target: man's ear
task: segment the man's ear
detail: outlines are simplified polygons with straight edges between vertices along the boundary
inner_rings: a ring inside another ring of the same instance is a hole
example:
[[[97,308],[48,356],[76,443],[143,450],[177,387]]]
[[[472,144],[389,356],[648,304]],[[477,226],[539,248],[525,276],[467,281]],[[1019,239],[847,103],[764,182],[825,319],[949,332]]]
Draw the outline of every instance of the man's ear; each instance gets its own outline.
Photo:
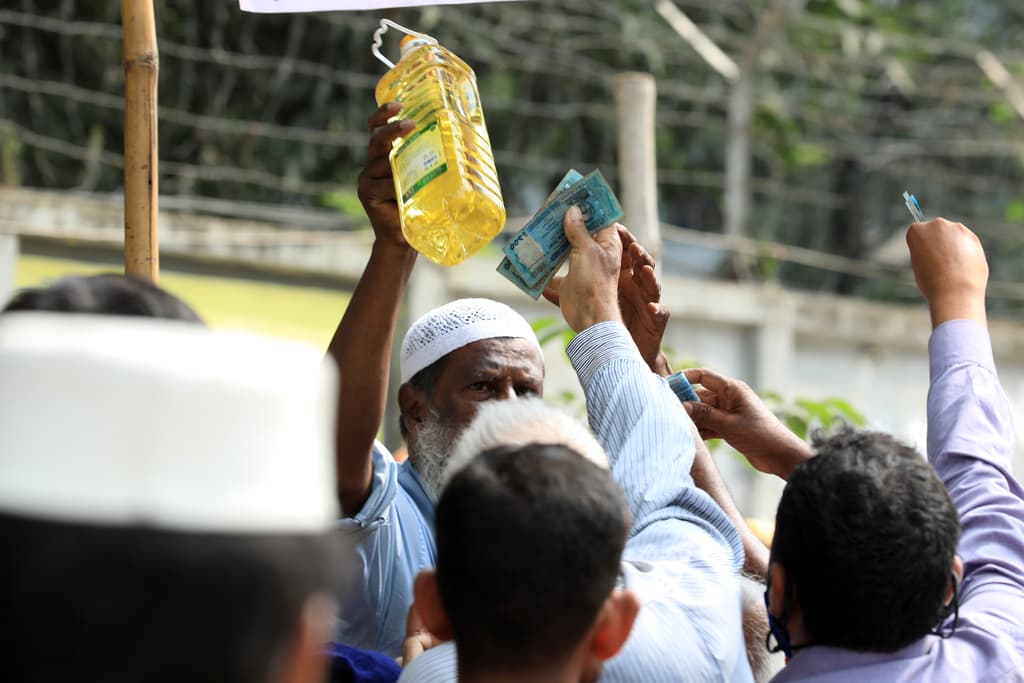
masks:
[[[301,610],[292,640],[283,659],[277,683],[319,683],[326,680],[328,664],[324,646],[331,641],[335,612],[335,602],[326,595],[315,595],[308,599]]]
[[[769,568],[768,595],[768,612],[778,620],[784,611],[786,581],[788,577],[785,568],[780,564],[776,562],[771,562]]]
[[[950,605],[954,596],[954,591],[958,591],[960,585],[962,585],[964,570],[963,559],[958,555],[954,555],[951,571],[955,578],[957,584],[955,587],[952,583],[948,588],[946,597],[944,603],[946,605]]]
[[[398,400],[400,411],[400,417],[407,434],[407,442],[409,437],[417,432],[420,423],[426,418],[428,410],[428,403],[426,393],[406,382],[399,387]]]
[[[423,625],[433,636],[442,641],[448,641],[453,639],[454,635],[440,596],[436,570],[422,570],[416,577],[414,583],[414,595],[415,605]]]
[[[591,638],[591,653],[600,660],[605,661],[616,655],[624,645],[630,633],[641,605],[640,600],[634,592],[615,590],[606,600],[598,614]]]

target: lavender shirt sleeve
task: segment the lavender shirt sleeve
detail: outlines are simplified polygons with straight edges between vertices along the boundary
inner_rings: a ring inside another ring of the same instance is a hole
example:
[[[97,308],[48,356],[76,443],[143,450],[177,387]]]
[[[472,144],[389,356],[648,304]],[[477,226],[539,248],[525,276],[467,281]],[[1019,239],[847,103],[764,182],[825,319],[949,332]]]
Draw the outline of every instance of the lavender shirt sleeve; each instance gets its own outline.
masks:
[[[931,384],[928,397],[928,457],[945,484],[961,516],[962,535],[958,552],[966,565],[961,600],[961,616],[992,631],[1015,634],[1024,615],[1024,490],[1010,472],[1014,430],[1010,407],[997,376],[987,329],[982,325],[965,319],[946,322],[935,330],[929,344]]]

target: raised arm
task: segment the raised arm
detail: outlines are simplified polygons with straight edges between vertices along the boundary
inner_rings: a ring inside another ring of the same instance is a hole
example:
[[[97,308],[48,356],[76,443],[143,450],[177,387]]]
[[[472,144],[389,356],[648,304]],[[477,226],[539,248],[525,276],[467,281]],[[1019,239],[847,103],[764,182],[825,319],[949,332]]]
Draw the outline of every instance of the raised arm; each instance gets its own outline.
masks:
[[[725,483],[711,454],[704,440],[697,433],[694,425],[694,437],[696,445],[694,462],[690,472],[695,484],[709,495],[718,505],[737,529],[742,540],[745,558],[743,569],[746,573],[758,576],[763,579],[767,578],[769,562],[769,550],[748,526]]]
[[[629,542],[629,554],[636,559],[651,559],[690,551],[678,547],[680,538],[667,529],[663,535],[656,530],[660,522],[682,522],[720,548],[736,572],[743,564],[742,544],[735,528],[707,495],[695,487],[689,473],[695,455],[689,421],[666,383],[651,372],[623,324],[618,301],[618,283],[622,244],[617,228],[608,228],[591,238],[578,215],[571,210],[566,216],[565,229],[573,248],[567,277],[560,283],[560,306],[568,325],[579,333],[567,350],[586,393],[590,423],[609,456],[613,474],[624,490],[633,516],[632,536],[646,535],[650,543]]]
[[[615,227],[621,244],[621,257],[618,275],[618,302],[621,321],[627,329],[642,357],[652,371],[664,377],[672,373],[666,356],[660,348],[670,314],[669,308],[661,301],[661,285],[656,276],[654,259],[625,226],[616,223]],[[557,277],[551,286],[543,292],[544,297],[556,306],[560,306],[560,287],[565,277]]]
[[[401,232],[392,173],[388,157],[394,139],[409,132],[414,124],[407,120],[387,123],[401,109],[399,104],[382,105],[370,118],[371,133],[367,163],[359,178],[358,193],[374,230],[375,239],[368,262],[327,351],[339,365],[341,377],[336,436],[337,488],[340,505],[345,515],[352,516],[361,509],[370,492],[372,477],[372,448],[385,411],[392,344],[403,295],[416,258],[416,252],[407,244]]]
[[[1018,618],[1024,602],[1024,491],[1011,473],[1014,431],[1010,407],[998,380],[986,325],[985,303],[988,269],[979,239],[963,225],[938,219],[910,227],[907,238],[917,283],[929,305],[934,330],[929,345],[931,384],[928,397],[928,457],[949,491],[961,516],[962,534],[958,552],[964,562],[963,605],[976,606],[1013,622]]]
[[[661,285],[656,276],[654,259],[625,226],[618,225],[618,233],[623,246],[618,288],[619,306],[624,323],[644,360],[652,371],[665,378],[672,373],[668,360],[660,347],[671,312],[661,301]]]

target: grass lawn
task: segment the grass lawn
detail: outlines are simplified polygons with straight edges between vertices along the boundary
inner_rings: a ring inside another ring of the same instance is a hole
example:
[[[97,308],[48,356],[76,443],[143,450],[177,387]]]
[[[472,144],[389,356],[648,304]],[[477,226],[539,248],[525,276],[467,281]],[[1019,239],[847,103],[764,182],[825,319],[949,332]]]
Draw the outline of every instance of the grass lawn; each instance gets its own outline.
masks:
[[[315,288],[240,279],[191,274],[164,270],[161,274],[160,285],[190,304],[208,324],[214,327],[238,329],[306,342],[325,349],[350,298],[350,293]],[[116,271],[114,267],[78,261],[22,254],[18,261],[16,271],[16,286],[20,288],[43,286],[67,275],[85,275]]]

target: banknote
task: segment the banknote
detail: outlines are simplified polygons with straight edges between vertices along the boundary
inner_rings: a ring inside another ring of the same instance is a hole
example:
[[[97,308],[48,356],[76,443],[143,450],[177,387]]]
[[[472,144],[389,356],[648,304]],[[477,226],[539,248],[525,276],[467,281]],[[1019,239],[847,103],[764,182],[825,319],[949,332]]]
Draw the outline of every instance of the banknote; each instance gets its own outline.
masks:
[[[539,299],[547,285],[553,277],[554,273],[542,282],[532,286],[527,284],[518,274],[512,266],[508,258],[504,257],[497,268],[497,272],[517,286],[522,291],[535,300]]]
[[[531,286],[525,282],[512,266],[510,260],[504,256],[496,271],[509,280],[533,299],[539,299],[543,291],[554,275],[554,271],[542,281]],[[564,190],[569,188],[577,182],[583,179],[583,175],[574,169],[570,169],[545,201],[545,203],[538,212],[539,213]]]
[[[582,174],[575,169],[570,169],[560,181],[556,187],[546,199],[544,204],[537,213],[541,211],[557,197],[559,193],[571,187],[584,178]]]
[[[622,207],[607,182],[599,171],[594,171],[570,187],[560,192],[553,200],[546,204],[503,249],[512,267],[526,285],[536,287],[554,275],[567,257],[571,248],[563,230],[563,219],[567,210],[574,205],[581,209],[587,229],[592,233],[600,230],[621,219],[623,214]]]

